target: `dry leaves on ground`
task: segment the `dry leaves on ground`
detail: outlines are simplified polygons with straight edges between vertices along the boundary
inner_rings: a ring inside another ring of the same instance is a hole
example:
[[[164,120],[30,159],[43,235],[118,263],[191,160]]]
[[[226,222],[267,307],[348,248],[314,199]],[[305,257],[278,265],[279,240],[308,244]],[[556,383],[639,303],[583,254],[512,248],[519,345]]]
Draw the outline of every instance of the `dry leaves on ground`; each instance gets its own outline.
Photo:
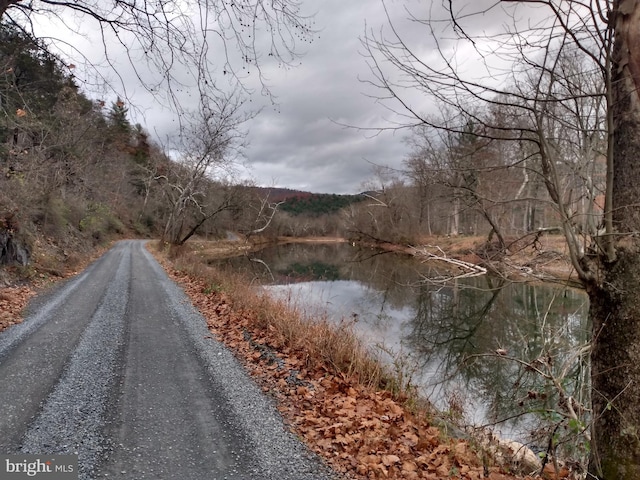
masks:
[[[27,286],[19,287],[6,287],[0,289],[0,331],[1,331],[11,326],[22,322],[22,318],[21,313],[27,304],[30,298],[35,294],[35,290]]]
[[[277,398],[280,411],[293,430],[304,439],[309,447],[327,460],[335,470],[353,478],[371,479],[378,478],[424,479],[509,480],[516,479],[485,459],[465,441],[447,438],[423,415],[415,415],[409,412],[386,391],[373,391],[334,371],[326,365],[314,365],[303,351],[293,351],[282,344],[281,338],[271,338],[270,331],[256,331],[251,320],[255,313],[233,306],[226,293],[210,292],[205,283],[172,268],[169,263],[159,258],[172,278],[181,284],[192,301],[203,314],[213,335],[232,349],[257,380],[265,392]]]

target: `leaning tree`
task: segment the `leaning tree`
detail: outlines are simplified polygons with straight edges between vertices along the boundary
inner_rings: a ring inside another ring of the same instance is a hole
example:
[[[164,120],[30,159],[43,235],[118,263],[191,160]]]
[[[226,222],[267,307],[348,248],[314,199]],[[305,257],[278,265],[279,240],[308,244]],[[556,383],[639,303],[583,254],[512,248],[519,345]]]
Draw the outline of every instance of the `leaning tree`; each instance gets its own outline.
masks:
[[[373,74],[370,83],[384,92],[378,97],[405,119],[403,126],[417,126],[461,134],[470,118],[478,127],[475,135],[491,142],[504,141],[526,146],[527,157],[513,158],[513,167],[524,167],[544,183],[567,241],[571,261],[590,298],[592,429],[588,478],[623,480],[640,479],[640,256],[640,99],[640,0],[514,0],[470,2],[443,0],[440,17],[433,4],[430,13],[422,16],[406,9],[409,21],[403,28],[389,12],[387,27],[377,32],[368,32],[363,42]],[[581,177],[589,200],[599,207],[587,209],[588,221],[574,209],[565,185],[567,165],[574,165],[575,177]],[[580,154],[606,165],[601,199],[587,170],[576,167]],[[425,96],[445,106],[456,115],[440,121],[424,112]],[[404,27],[425,29],[432,41],[430,46],[411,43]],[[566,61],[570,56],[582,63],[579,72]],[[567,148],[567,138],[578,138],[571,148]]]

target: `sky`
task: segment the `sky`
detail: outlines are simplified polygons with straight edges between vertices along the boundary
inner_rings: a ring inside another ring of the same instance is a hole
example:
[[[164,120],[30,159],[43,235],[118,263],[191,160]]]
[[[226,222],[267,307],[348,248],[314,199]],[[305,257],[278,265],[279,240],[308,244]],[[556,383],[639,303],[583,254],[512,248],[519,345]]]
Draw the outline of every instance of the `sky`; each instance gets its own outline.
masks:
[[[365,82],[371,75],[364,56],[361,41],[366,29],[378,31],[385,22],[383,5],[381,0],[361,0],[350,2],[339,0],[301,0],[303,12],[314,15],[314,26],[317,31],[312,42],[301,45],[303,55],[292,68],[283,68],[266,60],[262,66],[270,91],[277,103],[272,105],[272,99],[261,94],[261,87],[249,78],[244,84],[255,91],[248,104],[252,110],[260,110],[259,114],[247,123],[247,144],[238,176],[265,187],[280,187],[322,193],[354,194],[370,188],[376,177],[375,166],[380,165],[400,169],[408,153],[406,136],[409,132],[381,132],[362,130],[358,127],[384,127],[389,125],[390,113],[369,96],[374,92]],[[118,54],[116,42],[110,42],[110,56],[118,73],[106,72],[116,86],[120,83],[126,86],[126,96],[133,123],[139,123],[159,142],[166,146],[179,127],[175,114],[157,104],[145,90],[139,86],[124,54]],[[98,63],[102,54],[101,41],[91,36],[95,33],[90,31],[83,36],[73,35],[62,37],[73,49],[67,48],[65,57],[79,66],[81,62],[75,60],[79,53]],[[93,98],[106,99],[108,105],[115,100],[117,92],[100,89],[83,82],[85,76],[76,69],[78,81]],[[49,20],[42,20],[40,29],[53,38],[59,39],[64,29]],[[198,96],[182,90],[184,104],[188,106]],[[81,31],[84,27],[82,21],[75,18],[67,22]],[[404,3],[400,0],[386,0],[393,9]],[[214,63],[221,52],[211,49],[210,58]]]
[[[317,8],[315,19],[320,34],[309,47],[299,66],[289,70],[270,71],[271,84],[278,101],[277,108],[266,107],[250,126],[247,162],[254,179],[259,185],[284,187],[322,193],[354,194],[380,184],[375,166],[389,167],[397,172],[403,172],[403,162],[411,152],[408,143],[409,130],[377,132],[344,126],[371,128],[391,126],[400,119],[373,97],[382,93],[365,82],[373,77],[363,52],[362,39],[368,31],[377,35],[389,28],[382,0],[325,0],[321,2],[307,1],[302,4]],[[405,6],[421,18],[447,18],[440,0],[386,0],[386,6],[403,35],[427,62],[435,53],[435,45],[427,28],[404,21],[407,17]],[[454,0],[454,10],[460,14],[460,22],[468,33],[490,35],[512,21],[501,9],[494,8],[485,14],[465,18],[465,13],[480,12],[500,2],[490,0]],[[413,106],[422,112],[433,108],[429,100],[417,92],[412,96]],[[460,68],[475,68],[473,60],[460,51]],[[446,48],[450,35],[443,28],[439,46]],[[539,12],[531,10],[525,20],[533,22]],[[435,25],[435,36],[440,27]]]
[[[276,186],[322,193],[354,194],[380,185],[379,166],[388,167],[399,174],[404,170],[403,163],[411,151],[407,141],[410,130],[378,131],[374,129],[391,127],[400,119],[374,97],[384,94],[367,83],[373,79],[361,41],[368,32],[378,35],[389,28],[383,2],[379,0],[328,0],[316,1],[304,0],[303,5],[315,12],[315,24],[319,32],[297,67],[290,69],[268,69],[268,77],[278,104],[272,108],[267,104],[249,127],[247,162],[254,180],[261,186]],[[417,52],[424,52],[424,59],[434,54],[435,46],[425,25],[415,26],[406,22],[405,5],[422,18],[444,16],[441,0],[386,0],[387,10]],[[430,101],[416,92],[413,101],[418,110],[429,110]],[[495,4],[490,0],[475,0],[476,6]],[[468,2],[458,1],[458,6]]]
[[[374,165],[382,165],[401,169],[408,150],[405,138],[409,132],[377,132],[356,127],[387,127],[389,112],[367,95],[375,92],[363,81],[371,76],[360,40],[364,35],[366,26],[377,29],[382,25],[384,13],[380,2],[373,0],[350,2],[329,0],[324,2],[316,14],[316,25],[320,31],[297,67],[285,71],[281,69],[269,75],[278,104],[273,108],[267,105],[250,126],[246,156],[255,180],[263,186],[277,186],[323,193],[355,194],[369,187],[368,183],[375,180]]]
[[[373,77],[363,53],[362,39],[367,31],[377,33],[388,28],[382,0],[362,0],[347,2],[340,0],[301,0],[304,13],[314,13],[315,27],[318,31],[312,43],[303,45],[303,55],[297,65],[291,68],[282,68],[267,61],[262,65],[270,90],[277,103],[273,106],[271,99],[260,94],[260,88],[250,77],[245,84],[255,89],[248,105],[261,112],[247,123],[247,146],[244,152],[243,166],[238,169],[238,179],[250,179],[258,185],[266,187],[278,187],[322,193],[354,194],[377,186],[380,182],[376,166],[389,167],[400,173],[411,148],[407,144],[408,130],[394,131],[375,131],[377,127],[389,127],[398,118],[374,97],[380,94],[366,82]],[[166,145],[179,127],[174,113],[159,106],[144,89],[136,86],[136,79],[124,55],[110,54],[126,88],[133,122],[142,124],[158,141]],[[397,18],[407,18],[403,6],[408,5],[419,15],[426,17],[441,9],[441,0],[385,0],[388,11]],[[427,61],[434,49],[428,30],[405,22],[399,24],[418,52],[422,52]],[[85,37],[74,37],[68,42],[88,56],[101,54],[100,42],[91,39],[90,33]],[[428,100],[417,93],[412,97],[419,110],[431,108]],[[183,91],[185,106],[197,98],[192,92]],[[492,22],[490,17],[480,17],[482,28],[490,28]],[[496,3],[490,0],[475,0],[475,8]],[[212,49],[209,59],[214,62],[222,53]],[[104,92],[104,97],[115,97],[115,92]],[[54,27],[52,36],[60,35]],[[467,1],[458,1],[463,8]],[[480,27],[476,18],[473,27]]]

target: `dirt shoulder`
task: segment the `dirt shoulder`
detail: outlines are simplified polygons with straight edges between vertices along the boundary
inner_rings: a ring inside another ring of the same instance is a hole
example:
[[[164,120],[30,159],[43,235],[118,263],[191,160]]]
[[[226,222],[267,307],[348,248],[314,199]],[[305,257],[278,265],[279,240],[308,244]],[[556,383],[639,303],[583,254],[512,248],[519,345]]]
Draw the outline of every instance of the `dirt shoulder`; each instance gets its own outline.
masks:
[[[30,301],[34,296],[60,282],[73,277],[84,270],[90,263],[102,255],[110,248],[111,244],[100,247],[86,253],[80,253],[80,249],[74,252],[69,252],[62,248],[38,240],[35,245],[31,264],[25,267],[19,266],[0,266],[0,331],[22,322],[24,311]]]

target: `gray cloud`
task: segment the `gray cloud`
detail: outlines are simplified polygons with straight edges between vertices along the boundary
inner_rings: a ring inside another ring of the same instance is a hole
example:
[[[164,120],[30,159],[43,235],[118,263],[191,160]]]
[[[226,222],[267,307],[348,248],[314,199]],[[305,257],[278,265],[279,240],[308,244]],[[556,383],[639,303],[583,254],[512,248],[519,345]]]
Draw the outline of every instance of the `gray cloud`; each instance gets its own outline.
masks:
[[[248,105],[262,112],[248,123],[248,144],[243,177],[251,177],[258,185],[283,187],[330,193],[355,193],[361,190],[364,182],[373,176],[372,163],[399,168],[409,151],[403,138],[408,132],[375,134],[371,131],[343,127],[385,127],[398,118],[369,96],[376,93],[363,79],[371,79],[372,75],[362,54],[361,38],[366,30],[376,33],[389,32],[382,2],[378,0],[347,2],[340,0],[325,0],[318,5],[308,0],[302,6],[318,9],[315,18],[319,36],[309,45],[304,45],[306,52],[296,68],[285,68],[267,63],[262,64],[262,70],[277,101],[277,106],[271,105],[269,97],[259,95],[261,85],[255,84],[255,72],[246,79],[246,85],[255,89]],[[157,101],[137,83],[136,74],[124,55],[120,59],[117,53],[110,52],[110,56],[117,61],[118,73],[115,84],[127,89],[127,96],[137,108],[130,108],[134,121],[142,124],[163,143],[179,131],[176,115],[158,106]],[[440,2],[431,3],[402,0],[386,0],[388,11],[396,18],[406,18],[405,6],[411,7],[417,16],[439,15],[433,10],[442,8]],[[435,53],[426,26],[403,21],[398,25],[403,34],[415,41],[416,48],[428,59]],[[182,105],[195,109],[198,96],[187,86],[177,90]],[[429,110],[429,101],[415,94],[411,102]],[[145,71],[144,63],[137,63],[138,72],[153,78],[154,72]],[[479,0],[472,6],[480,10],[494,1]],[[98,58],[102,48],[100,41],[90,42]],[[221,57],[221,52],[212,47],[211,58]],[[184,76],[187,85],[189,72],[174,72]],[[497,23],[487,20],[487,24]]]
[[[272,70],[267,73],[279,102],[276,108],[266,107],[250,126],[247,162],[257,183],[267,186],[276,186],[330,193],[356,193],[362,189],[362,185],[371,175],[372,163],[399,167],[406,154],[406,148],[401,135],[381,134],[374,137],[373,132],[344,127],[384,126],[386,122],[383,116],[387,112],[364,94],[368,86],[360,80],[371,74],[361,53],[360,37],[365,34],[365,18],[369,25],[382,25],[381,6],[378,2],[340,2],[332,0],[324,2],[317,16],[317,24],[322,30],[297,68],[288,70]]]

